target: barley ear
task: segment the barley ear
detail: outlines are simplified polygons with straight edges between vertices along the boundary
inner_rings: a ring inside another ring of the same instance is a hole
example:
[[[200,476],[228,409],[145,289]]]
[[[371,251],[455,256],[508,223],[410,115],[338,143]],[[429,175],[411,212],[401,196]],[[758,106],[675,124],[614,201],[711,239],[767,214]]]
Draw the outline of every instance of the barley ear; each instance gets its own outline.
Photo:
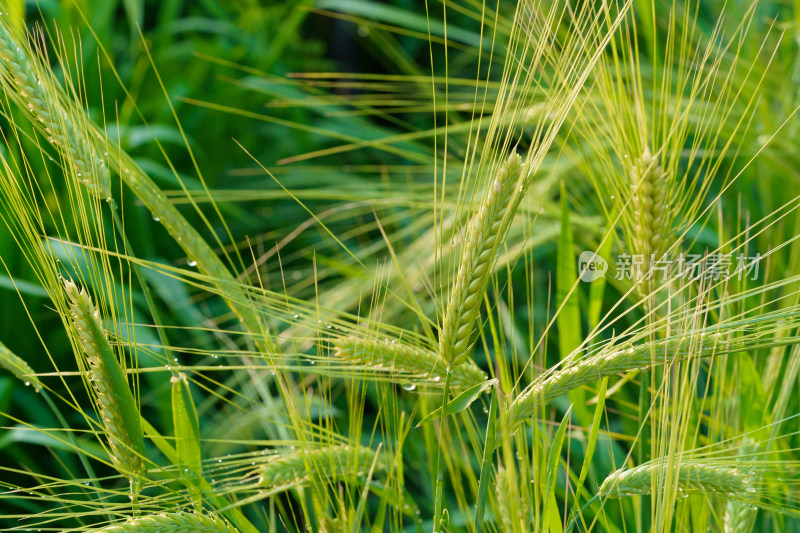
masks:
[[[730,499],[726,504],[725,514],[723,524],[724,533],[746,533],[752,532],[757,512],[749,502],[745,502],[733,499]],[[751,456],[758,451],[758,445],[749,441],[740,450],[740,454],[746,457]]]
[[[0,16],[0,78],[6,93],[31,116],[33,122],[47,137],[50,143],[58,147],[70,160],[81,183],[94,195],[100,199],[107,200],[111,199],[110,175],[108,166],[88,133],[88,129],[71,118],[78,115],[69,110],[64,96],[49,71],[39,64],[29,46],[23,30],[10,25],[9,17]]]
[[[394,340],[387,340],[349,336],[334,340],[333,344],[336,356],[341,359],[401,375],[405,374],[411,377],[427,378],[432,381],[444,383],[446,375],[446,366],[443,360],[433,351],[408,345]],[[454,369],[451,379],[451,386],[457,389],[467,388],[486,380],[486,375],[472,363],[469,362]]]
[[[111,459],[117,470],[131,481],[132,487],[138,486],[146,474],[146,465],[144,461],[145,450],[139,412],[122,368],[108,341],[98,310],[85,290],[78,290],[77,286],[70,281],[66,281],[65,286],[72,317],[72,321],[87,362],[89,379],[94,388],[96,405],[102,419],[111,450]]]
[[[675,465],[661,461],[648,463],[629,469],[621,469],[614,472],[605,479],[598,492],[599,496],[616,498],[631,495],[646,495],[651,493],[654,479],[661,484],[669,477],[675,483],[680,493],[707,492],[729,495],[736,495],[753,491],[750,476],[734,468],[722,465],[688,462]]]
[[[514,151],[501,167],[494,182],[476,214],[469,224],[460,264],[454,284],[451,290],[440,333],[440,350],[441,356],[451,369],[466,360],[473,343],[473,329],[478,316],[482,300],[496,257],[496,248],[504,239],[513,210],[508,209],[527,166],[523,164],[519,155]]]
[[[308,450],[301,450],[286,454],[275,456],[259,467],[257,473],[259,486],[269,489],[286,488],[305,484],[313,480],[314,473],[327,481],[341,480],[353,476],[358,476],[368,471],[375,457],[375,451],[367,447],[344,445],[337,445]],[[376,468],[382,468],[386,466],[385,456],[379,456]]]
[[[665,235],[668,225],[666,217],[667,174],[659,164],[657,157],[652,155],[649,149],[645,148],[642,154],[632,165],[630,170],[631,184],[633,192],[632,199],[633,210],[631,212],[632,224],[635,228],[635,241],[636,251],[644,257],[644,268],[646,273],[651,268],[653,260],[658,260],[663,251]]]
[[[24,382],[26,386],[32,385],[37,393],[41,390],[41,383],[29,365],[22,359],[9,350],[4,344],[0,342],[0,367],[7,369],[11,372],[18,378]]]
[[[67,105],[68,99],[51,73],[39,63],[19,32],[9,27],[5,17],[0,16],[0,79],[7,93],[20,105],[47,134],[48,141],[60,151],[65,159],[71,159],[88,187],[98,198],[110,198],[109,176],[105,161],[99,157],[94,140],[106,147],[107,141],[84,109],[75,104]],[[264,351],[273,351],[264,326],[250,299],[245,297],[241,284],[236,282],[228,269],[200,234],[184,217],[171,201],[129,155],[120,150],[108,150],[109,165],[177,242],[202,273],[216,279],[215,285],[248,332],[254,335],[258,348]],[[237,296],[226,296],[233,290]],[[48,73],[39,77],[35,72]]]
[[[238,533],[238,530],[225,520],[219,517],[210,515],[181,512],[173,512],[132,518],[124,522],[112,525],[92,531],[95,533],[214,533]]]

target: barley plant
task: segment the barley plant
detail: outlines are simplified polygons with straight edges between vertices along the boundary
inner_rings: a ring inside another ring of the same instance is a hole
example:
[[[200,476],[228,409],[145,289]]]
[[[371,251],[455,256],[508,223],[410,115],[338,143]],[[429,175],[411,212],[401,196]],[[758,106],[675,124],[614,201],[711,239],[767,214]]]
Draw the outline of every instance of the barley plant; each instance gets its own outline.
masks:
[[[122,532],[571,532],[800,532],[800,98],[800,4],[773,0],[597,0],[470,0],[86,1],[2,0],[0,15],[0,531]]]

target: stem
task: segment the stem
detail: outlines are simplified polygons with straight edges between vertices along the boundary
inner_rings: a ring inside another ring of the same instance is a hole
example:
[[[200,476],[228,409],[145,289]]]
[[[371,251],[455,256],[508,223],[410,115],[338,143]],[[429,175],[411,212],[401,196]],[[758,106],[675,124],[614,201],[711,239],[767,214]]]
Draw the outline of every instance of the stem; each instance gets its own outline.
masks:
[[[433,532],[437,532],[440,524],[443,512],[443,496],[444,474],[444,460],[443,455],[444,439],[447,427],[447,415],[446,410],[448,402],[452,370],[448,364],[445,381],[441,413],[440,418],[440,435],[437,456],[437,475],[435,489],[435,504],[434,509]]]
[[[495,446],[497,402],[496,399],[497,391],[494,389],[490,401],[487,429],[479,480],[478,492],[474,516],[475,529],[476,533],[481,533],[484,510],[484,504],[491,475],[490,471],[493,454]]]
[[[584,504],[576,514],[574,514],[568,525],[569,526],[565,529],[565,533],[571,533],[579,517],[581,517],[591,504],[598,500],[600,494],[596,494]]]

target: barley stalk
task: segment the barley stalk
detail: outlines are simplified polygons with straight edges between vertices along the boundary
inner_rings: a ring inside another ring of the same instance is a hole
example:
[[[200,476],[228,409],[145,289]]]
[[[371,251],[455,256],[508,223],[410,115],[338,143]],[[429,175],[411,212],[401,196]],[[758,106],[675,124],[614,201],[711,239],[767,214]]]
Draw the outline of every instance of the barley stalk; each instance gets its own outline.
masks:
[[[26,386],[32,385],[38,393],[41,389],[41,383],[30,366],[21,358],[9,350],[4,344],[0,342],[0,366],[10,371],[18,378],[24,382]]]
[[[504,239],[511,220],[524,191],[516,196],[516,201],[512,202],[520,183],[525,183],[519,177],[527,172],[527,165],[523,164],[519,155],[514,152],[501,167],[495,180],[477,213],[469,224],[459,269],[450,294],[440,333],[440,355],[450,368],[454,368],[466,359],[472,346],[473,330],[480,308],[481,303],[496,257],[496,248]]]
[[[629,469],[621,469],[612,473],[605,479],[598,492],[601,497],[616,497],[632,495],[646,495],[651,493],[654,479],[663,484],[670,475],[681,493],[696,492],[710,492],[731,495],[754,492],[751,482],[751,476],[731,467],[718,465],[689,462],[671,465],[660,462],[651,462]]]
[[[72,320],[88,365],[89,379],[95,391],[95,401],[102,420],[111,450],[111,458],[114,465],[120,473],[130,479],[132,486],[138,485],[146,473],[146,465],[144,461],[145,450],[139,412],[122,368],[108,341],[98,310],[85,290],[78,290],[77,286],[70,281],[65,281],[65,288],[70,301]]]
[[[34,56],[23,36],[9,25],[8,17],[0,16],[0,76],[8,94],[15,100],[20,107],[27,110],[34,122],[44,133],[50,142],[65,154],[73,165],[79,179],[93,195],[105,201],[111,198],[109,169],[105,161],[96,148],[94,142],[87,138],[88,130],[71,118],[79,115],[69,109],[63,95],[49,73],[30,58]]]
[[[173,512],[132,518],[122,523],[111,525],[94,531],[94,533],[108,532],[131,533],[238,533],[238,530],[222,518],[210,515],[181,512]]]
[[[352,336],[336,339],[333,343],[336,356],[342,359],[374,368],[399,374],[408,374],[410,378],[416,376],[436,382],[442,382],[446,376],[446,365],[435,352],[411,346],[392,340],[371,339]],[[456,367],[451,376],[451,385],[457,388],[466,388],[483,381],[487,378],[472,362]]]
[[[270,489],[302,484],[311,480],[314,473],[327,480],[333,480],[346,478],[352,475],[360,475],[370,467],[375,456],[375,451],[365,447],[344,445],[338,445],[309,450],[303,450],[275,456],[259,467],[257,473],[259,486]],[[377,467],[381,468],[385,466],[385,462],[379,457]]]

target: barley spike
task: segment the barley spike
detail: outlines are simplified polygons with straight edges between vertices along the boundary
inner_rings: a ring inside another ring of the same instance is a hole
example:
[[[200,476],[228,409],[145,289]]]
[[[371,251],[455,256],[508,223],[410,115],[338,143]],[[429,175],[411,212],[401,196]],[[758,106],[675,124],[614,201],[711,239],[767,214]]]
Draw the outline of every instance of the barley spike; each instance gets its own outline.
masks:
[[[9,26],[8,17],[0,17],[0,76],[8,94],[34,118],[33,122],[45,133],[51,143],[68,155],[80,180],[92,194],[103,200],[111,199],[110,175],[108,166],[87,133],[88,129],[75,122],[72,118],[75,114],[67,110],[66,100],[58,89],[55,80],[50,79],[43,69],[34,68],[35,63],[28,58],[34,54],[28,48],[26,40],[23,36],[17,36],[17,31]]]
[[[421,348],[414,347],[392,340],[383,340],[352,336],[340,338],[334,341],[335,355],[341,359],[387,371],[416,376],[443,383],[446,376],[446,365],[435,352]],[[483,381],[487,378],[471,361],[456,368],[451,376],[451,385],[455,388],[467,388]]]
[[[693,336],[676,336],[666,339],[635,345],[627,343],[608,351],[604,351],[569,363],[561,368],[544,374],[533,382],[510,403],[507,415],[507,430],[514,431],[518,425],[533,416],[536,410],[548,404],[556,398],[572,390],[605,377],[636,370],[647,369],[654,365],[668,364],[690,355],[702,356],[703,352],[710,351],[719,354],[739,349],[741,343],[725,341],[721,332],[715,332]]]
[[[737,500],[731,499],[726,502],[726,507],[723,525],[723,529],[724,533],[747,533],[752,532],[757,512],[750,503]],[[740,450],[740,454],[745,457],[751,456],[757,452],[759,448],[758,445],[752,442],[747,442]]]
[[[527,165],[523,164],[519,155],[514,151],[501,167],[493,184],[475,216],[469,223],[461,261],[456,278],[451,290],[440,333],[440,355],[451,369],[465,361],[473,344],[473,329],[479,313],[482,298],[496,258],[496,248],[503,241],[513,214],[522,196],[522,190],[516,197],[516,202],[511,203],[519,183],[525,181],[518,178],[526,173]]]
[[[25,382],[26,385],[32,385],[38,393],[41,389],[41,383],[27,362],[9,350],[4,344],[0,342],[0,366],[12,372],[16,377]]]
[[[238,530],[225,520],[216,516],[181,512],[163,513],[152,515],[132,518],[124,522],[108,526],[94,531],[94,533],[108,532],[121,533],[238,533]]]
[[[667,465],[660,461],[651,462],[629,469],[620,469],[610,474],[604,481],[599,490],[599,495],[603,497],[617,497],[631,495],[643,495],[650,494],[652,490],[652,482],[653,478],[661,480],[666,477],[666,473],[662,474],[662,470],[672,468],[673,479],[682,493],[695,492],[710,492],[730,495],[751,492],[752,488],[750,476],[730,467],[710,464],[702,464],[691,462],[674,465]]]
[[[369,448],[344,445],[336,445],[316,449],[296,451],[288,454],[276,455],[258,468],[258,485],[269,489],[299,485],[306,483],[312,478],[312,473],[317,473],[323,478],[329,480],[346,478],[354,474],[359,475],[368,470],[375,456],[375,452]],[[377,468],[385,467],[385,461],[379,456]],[[358,471],[352,472],[353,467]]]
[[[112,462],[119,472],[131,480],[132,485],[138,485],[146,473],[145,452],[139,412],[122,368],[107,339],[99,313],[86,290],[79,290],[73,282],[65,281],[66,292],[69,297],[72,320],[88,365],[88,373],[95,392],[96,402],[110,445]]]
[[[68,112],[64,107],[67,100],[54,78],[40,84],[36,71],[45,72],[46,68],[40,65],[36,57],[15,30],[9,28],[5,17],[0,17],[0,77],[10,95],[33,119],[47,130],[49,142],[64,154],[74,160],[78,172],[94,178],[85,184],[97,197],[110,198],[108,171],[92,140],[107,143],[101,131],[81,107],[75,106]],[[225,265],[193,226],[189,224],[177,208],[129,155],[120,150],[108,150],[109,165],[177,242],[202,273],[216,279],[216,287],[223,295],[232,290],[237,291],[240,300],[223,296],[248,332],[255,336],[257,345],[264,351],[275,351],[269,341],[263,337],[264,328],[252,305]],[[70,116],[81,117],[76,122]],[[44,86],[50,87],[46,94]]]
[[[633,209],[630,214],[633,218],[632,224],[635,228],[635,244],[637,251],[644,256],[644,263],[645,273],[649,270],[654,260],[658,260],[663,250],[663,243],[667,226],[665,218],[666,209],[667,175],[659,165],[658,158],[652,155],[649,149],[645,148],[644,152],[633,164],[630,171],[633,193],[632,199]]]

